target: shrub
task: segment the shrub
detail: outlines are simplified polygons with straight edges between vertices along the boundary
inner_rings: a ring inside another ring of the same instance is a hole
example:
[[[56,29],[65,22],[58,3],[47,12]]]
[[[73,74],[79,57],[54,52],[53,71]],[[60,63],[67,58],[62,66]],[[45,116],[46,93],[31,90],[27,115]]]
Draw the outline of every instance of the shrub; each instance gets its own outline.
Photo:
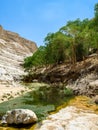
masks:
[[[66,88],[64,91],[65,96],[72,96],[73,94],[73,90],[70,88]]]

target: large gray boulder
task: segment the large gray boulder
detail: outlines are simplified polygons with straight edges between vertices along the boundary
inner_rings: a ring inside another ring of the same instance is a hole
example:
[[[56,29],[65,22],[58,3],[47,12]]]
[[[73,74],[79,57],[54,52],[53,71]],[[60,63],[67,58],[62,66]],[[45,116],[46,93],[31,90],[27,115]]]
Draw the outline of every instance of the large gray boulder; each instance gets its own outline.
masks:
[[[16,125],[21,124],[27,124],[34,123],[38,120],[36,114],[32,111],[28,109],[13,109],[15,110],[7,111],[6,113],[2,118],[2,119],[1,123],[4,124],[18,124]]]

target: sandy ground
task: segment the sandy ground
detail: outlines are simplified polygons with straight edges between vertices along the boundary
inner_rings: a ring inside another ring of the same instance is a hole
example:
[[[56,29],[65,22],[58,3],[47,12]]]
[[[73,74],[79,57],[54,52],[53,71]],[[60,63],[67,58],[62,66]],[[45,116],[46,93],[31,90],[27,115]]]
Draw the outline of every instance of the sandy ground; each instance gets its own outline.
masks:
[[[21,95],[26,92],[27,92],[27,89],[23,86],[19,84],[15,85],[16,86],[11,85],[7,86],[3,84],[0,84],[0,103],[4,101],[6,101],[10,99]]]
[[[22,85],[18,83],[13,83],[7,84],[9,83],[3,83],[3,85],[0,81],[0,103],[8,100],[22,95],[23,94],[31,91],[35,89],[34,88],[44,85],[46,84],[43,83],[32,83],[32,89],[24,85]]]

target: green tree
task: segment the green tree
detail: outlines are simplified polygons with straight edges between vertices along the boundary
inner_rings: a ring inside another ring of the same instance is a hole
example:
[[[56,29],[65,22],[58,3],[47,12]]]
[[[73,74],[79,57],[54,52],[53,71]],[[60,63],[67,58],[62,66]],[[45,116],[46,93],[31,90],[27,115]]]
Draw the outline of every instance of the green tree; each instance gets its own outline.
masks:
[[[98,51],[98,3],[96,4],[95,5],[95,9],[94,7],[95,14],[94,18],[90,19],[92,20],[86,19],[85,18],[82,22],[80,19],[77,19],[73,21],[68,21],[66,25],[60,28],[58,32],[54,33],[48,33],[44,40],[45,46],[38,47],[40,48],[31,56],[26,58],[25,60],[24,67],[28,67],[50,64],[55,64],[63,63],[67,60],[71,61],[74,65],[77,61],[82,60],[83,60],[83,57],[88,56],[88,55]]]
[[[94,39],[96,48],[97,50],[97,54],[98,52],[98,3],[96,3],[94,9],[95,13],[94,22],[94,28],[96,32]]]
[[[80,58],[76,58],[79,56],[77,55],[80,50],[80,46],[81,48],[81,52],[83,50],[83,46],[82,43],[79,43],[79,40],[76,40],[77,38],[81,39],[79,37],[83,27],[84,26],[86,25],[82,23],[84,22],[79,21],[81,20],[79,19],[78,19],[74,21],[68,21],[67,25],[63,26],[60,30],[60,31],[69,37],[70,43],[71,44],[70,47],[71,54],[70,52],[71,56],[72,62],[74,65],[76,63],[77,59],[82,59]],[[78,41],[78,43],[76,42]],[[82,52],[81,54],[83,54]],[[82,57],[81,55],[80,57]]]
[[[94,9],[95,13],[95,17],[98,18],[98,3],[96,3]]]
[[[65,42],[65,38],[64,34],[63,34],[60,32],[55,32],[57,33],[48,34],[46,38],[45,39],[46,51],[46,55],[47,63],[57,63],[58,64],[65,61],[65,48],[66,50]]]
[[[31,68],[33,66],[39,66],[44,65],[46,61],[45,60],[45,47],[44,46],[40,46],[36,52],[31,56],[24,59],[24,67],[27,68]]]

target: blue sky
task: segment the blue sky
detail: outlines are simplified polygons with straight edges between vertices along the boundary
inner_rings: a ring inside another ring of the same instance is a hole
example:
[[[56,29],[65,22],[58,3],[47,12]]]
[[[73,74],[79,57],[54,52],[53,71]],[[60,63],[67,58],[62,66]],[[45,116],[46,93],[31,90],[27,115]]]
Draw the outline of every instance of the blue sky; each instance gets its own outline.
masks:
[[[65,25],[67,21],[72,20],[79,18],[82,20],[86,18],[88,18],[90,19],[94,17],[94,6],[97,2],[98,4],[98,0],[0,0],[0,23],[3,27],[4,29],[12,31],[18,33],[23,37],[36,42],[38,46],[43,45],[44,45],[43,40],[44,42],[44,39],[49,32],[54,32],[58,31],[59,28]]]

